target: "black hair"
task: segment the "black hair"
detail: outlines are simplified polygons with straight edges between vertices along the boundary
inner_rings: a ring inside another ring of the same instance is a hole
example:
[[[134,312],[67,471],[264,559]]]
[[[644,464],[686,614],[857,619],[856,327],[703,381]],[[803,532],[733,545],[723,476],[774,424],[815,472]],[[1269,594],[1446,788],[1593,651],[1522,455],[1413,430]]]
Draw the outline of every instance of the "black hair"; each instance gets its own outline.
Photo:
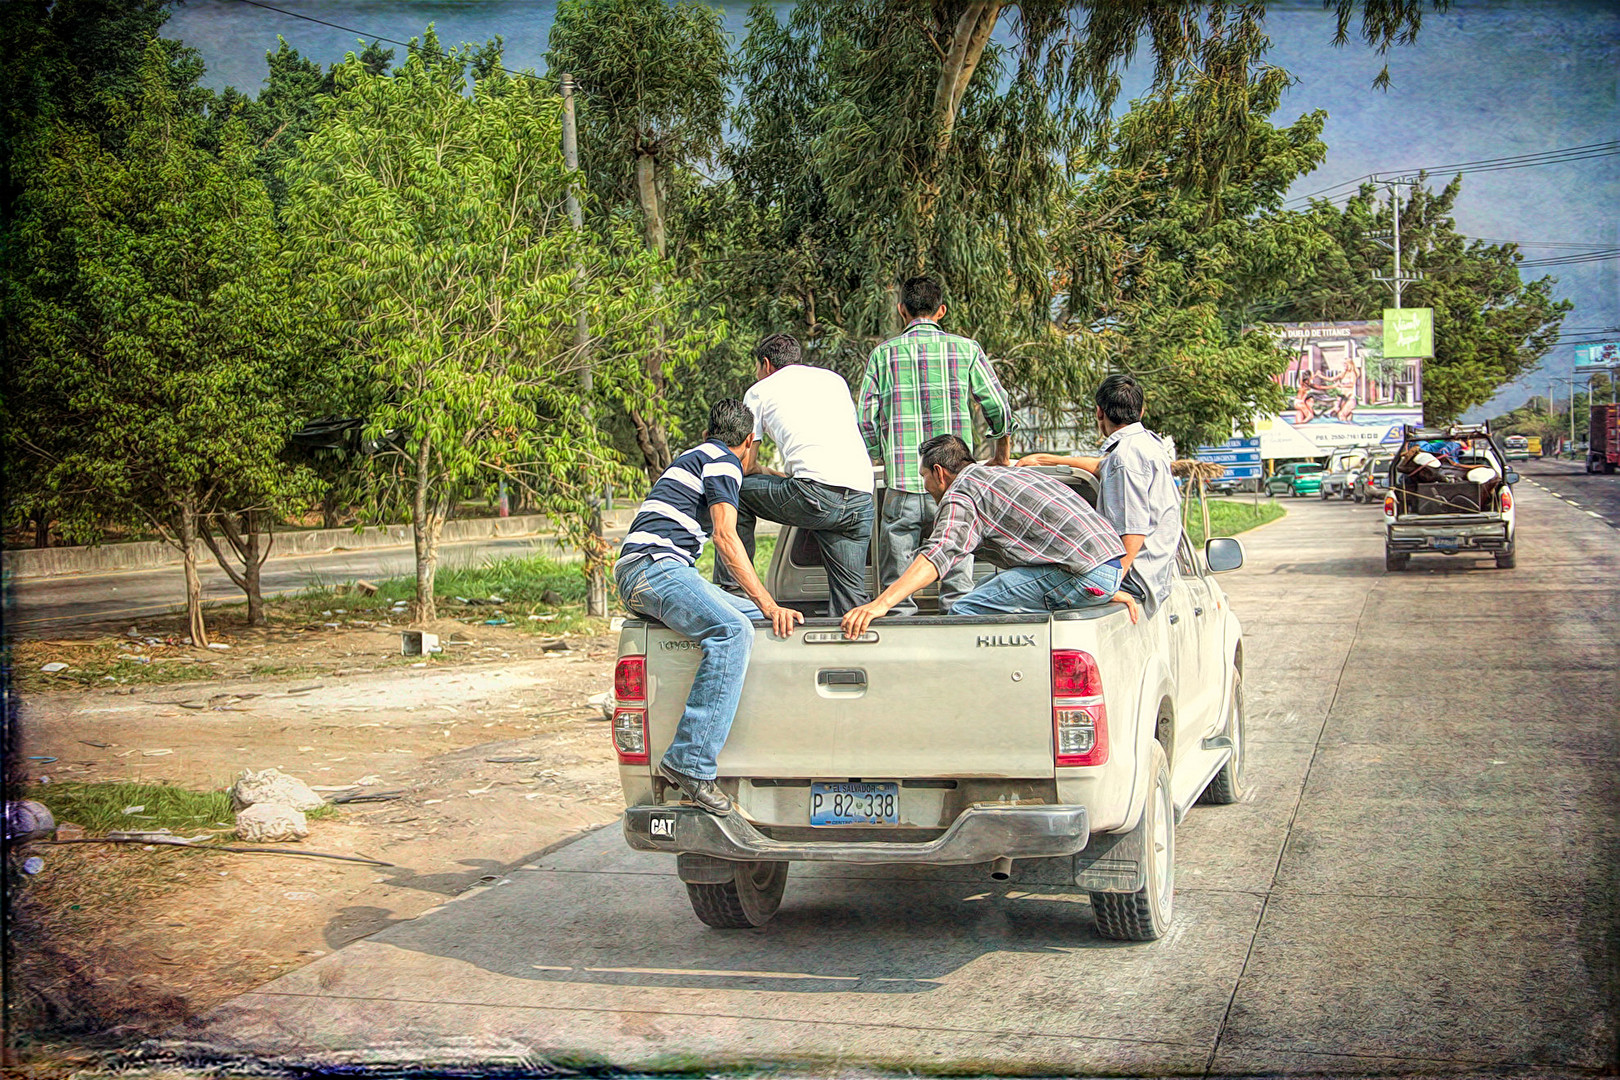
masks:
[[[953,475],[959,473],[968,465],[973,463],[972,455],[966,443],[958,436],[948,433],[933,437],[919,446],[919,453],[924,471],[930,471],[936,466],[941,466]]]
[[[901,286],[901,303],[909,315],[914,319],[933,315],[940,307],[943,302],[943,294],[940,285],[928,276],[916,276],[906,280]]]
[[[752,411],[739,399],[724,399],[712,404],[709,414],[707,437],[728,447],[740,446],[754,430],[754,417]]]
[[[1126,425],[1140,421],[1144,408],[1144,396],[1140,386],[1133,377],[1125,374],[1115,374],[1107,377],[1100,385],[1095,394],[1095,402],[1097,407],[1112,425]]]
[[[767,337],[759,343],[753,352],[756,362],[768,361],[777,368],[803,363],[802,349],[798,340],[789,333],[777,333]]]

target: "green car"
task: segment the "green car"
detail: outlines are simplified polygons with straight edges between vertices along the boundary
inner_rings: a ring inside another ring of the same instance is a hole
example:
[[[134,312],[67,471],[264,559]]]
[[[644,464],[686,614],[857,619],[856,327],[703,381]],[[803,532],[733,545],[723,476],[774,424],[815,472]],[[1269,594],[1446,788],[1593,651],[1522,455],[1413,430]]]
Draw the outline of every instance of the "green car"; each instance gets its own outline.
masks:
[[[1294,497],[1299,497],[1317,494],[1321,486],[1323,466],[1317,463],[1302,462],[1284,465],[1276,472],[1265,480],[1265,490],[1268,495],[1274,496],[1285,492]]]

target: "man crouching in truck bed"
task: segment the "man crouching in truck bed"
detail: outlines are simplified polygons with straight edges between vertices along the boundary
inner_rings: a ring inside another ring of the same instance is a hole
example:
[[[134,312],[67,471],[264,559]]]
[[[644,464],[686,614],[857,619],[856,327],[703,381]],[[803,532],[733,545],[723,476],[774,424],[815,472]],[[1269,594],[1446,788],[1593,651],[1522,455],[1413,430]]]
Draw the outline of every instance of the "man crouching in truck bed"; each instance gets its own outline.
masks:
[[[715,783],[718,756],[728,738],[739,700],[753,640],[752,618],[769,618],[777,635],[786,637],[803,617],[800,612],[777,605],[758,577],[735,529],[744,458],[753,453],[754,416],[741,400],[725,399],[711,407],[706,441],[678,456],[653,485],[632,522],[614,568],[619,595],[629,609],[700,642],[702,657],[673,739],[657,771],[680,790],[688,802],[717,815],[730,814],[731,802]],[[712,527],[717,553],[750,600],[730,594],[704,580],[694,567]]]
[[[855,638],[904,598],[929,585],[974,551],[1002,569],[952,605],[951,615],[978,615],[1065,610],[1117,602],[1126,604],[1134,623],[1139,612],[1134,600],[1119,590],[1124,550],[1119,534],[1077,493],[1057,479],[1026,469],[977,464],[961,438],[948,434],[932,438],[918,449],[926,491],[939,503],[931,539],[904,573],[873,602],[845,613],[841,623],[846,637]]]

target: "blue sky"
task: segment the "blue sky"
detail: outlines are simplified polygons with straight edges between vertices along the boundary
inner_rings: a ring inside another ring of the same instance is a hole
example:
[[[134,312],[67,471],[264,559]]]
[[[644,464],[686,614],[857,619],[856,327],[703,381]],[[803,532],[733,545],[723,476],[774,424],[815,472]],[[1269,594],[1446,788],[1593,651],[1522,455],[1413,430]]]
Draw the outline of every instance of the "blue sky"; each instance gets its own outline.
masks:
[[[1271,5],[1266,24],[1274,45],[1270,58],[1297,77],[1277,116],[1283,123],[1317,107],[1328,111],[1324,167],[1297,183],[1295,193],[1310,192],[1372,173],[1523,154],[1620,139],[1620,4],[1598,0],[1455,0],[1448,14],[1427,16],[1417,44],[1393,50],[1388,60],[1393,85],[1385,92],[1370,87],[1383,61],[1358,43],[1332,48],[1333,21],[1317,0],[1290,0]],[[1529,243],[1620,247],[1620,155],[1578,162],[1467,176],[1454,215],[1467,235],[1525,242],[1527,259],[1570,251]],[[446,44],[504,36],[510,66],[540,68],[556,6],[552,0],[269,0],[275,7],[403,41],[433,22]],[[281,35],[306,55],[330,64],[355,46],[355,35],[232,0],[184,0],[164,32],[199,49],[209,67],[208,84],[257,91],[265,74],[264,55]],[[1557,276],[1557,295],[1575,302],[1566,328],[1620,327],[1620,260],[1528,271]],[[1492,415],[1549,389],[1545,373],[1508,386],[1474,415]],[[1546,374],[1569,375],[1575,349],[1567,344],[1556,347],[1542,362]],[[741,37],[747,4],[721,4],[728,29]],[[1126,97],[1145,87],[1147,72],[1137,70],[1126,79]]]

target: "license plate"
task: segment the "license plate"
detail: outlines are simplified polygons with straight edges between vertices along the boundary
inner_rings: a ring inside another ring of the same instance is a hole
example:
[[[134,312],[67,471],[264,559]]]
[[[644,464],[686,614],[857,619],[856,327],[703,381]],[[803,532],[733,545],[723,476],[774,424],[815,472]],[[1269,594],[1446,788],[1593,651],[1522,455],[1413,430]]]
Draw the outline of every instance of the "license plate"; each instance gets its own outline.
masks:
[[[882,825],[898,825],[898,784],[893,782],[811,782],[810,825],[815,826]]]
[[[1431,539],[1432,544],[1435,549],[1445,551],[1456,551],[1459,547],[1459,540],[1455,538],[1436,537]]]

